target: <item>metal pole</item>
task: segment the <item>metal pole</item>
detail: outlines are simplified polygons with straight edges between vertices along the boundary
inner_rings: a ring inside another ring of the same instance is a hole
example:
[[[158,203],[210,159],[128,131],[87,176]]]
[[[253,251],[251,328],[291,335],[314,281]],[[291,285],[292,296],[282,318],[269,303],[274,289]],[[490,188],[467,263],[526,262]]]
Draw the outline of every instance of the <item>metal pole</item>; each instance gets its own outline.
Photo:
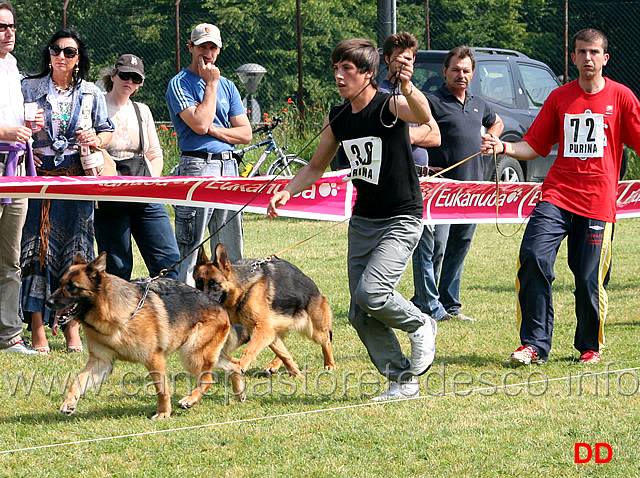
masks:
[[[300,123],[301,127],[304,123],[305,117],[304,94],[303,77],[303,68],[302,45],[301,6],[300,0],[296,0],[296,16],[297,38],[298,87],[298,109],[301,121]]]
[[[426,0],[426,27],[425,40],[426,50],[430,50],[431,49],[430,40],[430,5],[429,0]]]
[[[66,28],[67,18],[67,8],[70,0],[65,0],[63,7],[63,13],[62,24],[62,28],[64,29]]]
[[[564,5],[564,20],[565,40],[564,69],[564,73],[563,84],[568,82],[569,46],[569,0],[565,0]]]
[[[382,47],[385,40],[388,36],[396,32],[396,5],[395,0],[377,0],[377,35],[378,47]]]
[[[181,66],[181,59],[180,52],[181,48],[180,43],[180,4],[181,0],[176,0],[175,7],[175,19],[176,41],[176,74],[180,72]]]

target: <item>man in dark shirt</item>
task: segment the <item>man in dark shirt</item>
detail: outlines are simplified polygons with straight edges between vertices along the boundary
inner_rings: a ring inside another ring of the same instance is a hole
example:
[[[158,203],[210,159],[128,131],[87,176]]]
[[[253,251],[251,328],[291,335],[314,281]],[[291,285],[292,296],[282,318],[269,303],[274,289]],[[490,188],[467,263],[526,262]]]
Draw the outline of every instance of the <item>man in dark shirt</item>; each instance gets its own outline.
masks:
[[[330,109],[319,144],[311,160],[286,186],[271,197],[268,213],[271,218],[278,217],[277,208],[285,205],[291,197],[312,185],[321,177],[341,144],[350,162],[351,170],[349,176],[358,192],[349,225],[347,259],[351,299],[349,320],[357,332],[375,366],[389,380],[389,388],[373,400],[382,400],[415,396],[420,393],[417,377],[425,373],[432,364],[435,357],[436,322],[399,293],[396,288],[422,233],[423,202],[410,144],[408,123],[424,124],[432,120],[428,103],[422,92],[411,82],[413,62],[401,56],[394,60],[399,66],[398,78],[401,95],[396,97],[377,91],[375,82],[379,61],[378,50],[369,40],[358,38],[341,41],[332,53],[334,76],[341,97],[349,101]],[[394,330],[407,332],[411,345],[411,361],[404,354]]]
[[[469,93],[468,88],[475,70],[475,60],[469,46],[460,46],[451,50],[444,59],[443,69],[445,83],[434,93],[427,96],[434,117],[441,131],[441,146],[428,149],[431,165],[445,168],[451,166],[480,151],[482,140],[482,127],[486,128],[487,132],[496,136],[500,135],[504,126],[501,119],[486,101]],[[465,321],[475,320],[460,312],[460,284],[465,260],[476,228],[476,224],[448,224],[435,227],[434,270],[437,282],[439,275],[439,284],[438,288],[440,299],[448,314]],[[469,181],[481,181],[484,177],[484,164],[481,157],[477,156],[445,173],[444,177],[451,179]]]

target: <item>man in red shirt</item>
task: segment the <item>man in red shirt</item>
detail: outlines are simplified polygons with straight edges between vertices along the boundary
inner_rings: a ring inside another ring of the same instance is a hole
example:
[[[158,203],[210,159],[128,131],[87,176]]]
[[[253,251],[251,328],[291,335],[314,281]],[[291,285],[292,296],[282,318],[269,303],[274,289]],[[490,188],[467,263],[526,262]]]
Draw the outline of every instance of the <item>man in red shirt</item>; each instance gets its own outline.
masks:
[[[524,364],[546,362],[551,347],[554,312],[552,302],[552,283],[554,279],[554,265],[561,242],[568,236],[568,263],[575,277],[575,291],[577,326],[574,345],[581,355],[579,361],[583,363],[598,363],[605,340],[603,327],[607,311],[606,283],[611,259],[611,241],[616,212],[617,187],[624,143],[640,148],[640,103],[630,89],[603,76],[603,68],[609,60],[606,35],[596,29],[583,29],[574,35],[572,59],[579,72],[579,78],[553,91],[544,104],[539,114],[521,142],[505,143],[490,134],[483,137],[483,152],[490,154],[494,151],[522,160],[548,155],[553,145],[559,143],[558,155],[542,186],[541,198],[530,218],[521,245],[516,286],[518,297],[518,318],[522,345],[510,355],[511,362]]]

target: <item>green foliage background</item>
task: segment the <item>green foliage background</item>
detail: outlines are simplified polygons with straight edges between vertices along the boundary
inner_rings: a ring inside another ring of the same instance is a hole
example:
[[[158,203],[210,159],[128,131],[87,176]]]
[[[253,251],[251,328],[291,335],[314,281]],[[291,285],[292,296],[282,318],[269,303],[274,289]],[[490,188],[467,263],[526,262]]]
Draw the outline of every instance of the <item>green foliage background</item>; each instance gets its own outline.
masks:
[[[191,61],[186,45],[192,27],[201,22],[214,23],[221,28],[224,46],[218,62],[224,76],[236,82],[242,94],[247,94],[234,71],[244,63],[259,63],[268,70],[255,95],[265,113],[279,111],[291,97],[297,100],[298,82],[295,0],[181,0],[177,18],[175,0],[150,0],[143,2],[116,0],[89,2],[70,0],[67,10],[67,25],[81,31],[89,44],[92,56],[92,79],[96,81],[101,70],[108,68],[122,53],[135,53],[146,62],[147,79],[138,99],[150,105],[156,120],[169,120],[164,97],[168,81],[175,74],[178,54],[183,68]],[[564,75],[565,59],[564,23],[564,0],[404,0],[397,3],[397,30],[409,30],[420,39],[423,48],[446,49],[464,43],[474,46],[515,49],[550,65],[557,75]],[[335,90],[329,59],[332,48],[342,39],[357,36],[377,41],[377,2],[370,0],[301,0],[302,57],[305,110],[314,104],[333,104],[340,101]],[[640,89],[633,66],[640,60],[640,25],[632,20],[640,15],[640,2],[627,0],[569,0],[569,35],[586,26],[602,29],[610,37],[611,59],[605,72],[612,78],[627,84],[638,94]],[[63,24],[62,0],[15,0],[19,27],[16,55],[24,72],[34,71],[41,51],[50,37]],[[576,71],[570,66],[568,78],[573,79]],[[176,25],[180,27],[176,42]]]

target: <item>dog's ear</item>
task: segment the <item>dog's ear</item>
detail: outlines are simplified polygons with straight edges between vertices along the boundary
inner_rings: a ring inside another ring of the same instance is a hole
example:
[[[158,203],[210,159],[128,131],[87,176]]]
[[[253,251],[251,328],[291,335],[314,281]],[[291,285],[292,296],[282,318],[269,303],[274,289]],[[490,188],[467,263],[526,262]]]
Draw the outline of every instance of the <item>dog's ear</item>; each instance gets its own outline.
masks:
[[[103,251],[98,257],[88,264],[87,270],[87,274],[93,278],[97,275],[106,271],[106,261],[107,253]]]
[[[81,252],[77,252],[74,257],[72,263],[72,265],[82,264],[86,264],[87,262],[83,256]]]
[[[215,260],[214,265],[219,269],[227,271],[231,271],[231,264],[230,264],[227,251],[225,247],[222,243],[218,243],[215,250]]]
[[[199,249],[196,265],[195,267],[197,268],[201,265],[208,264],[209,260],[206,254],[205,248],[202,244]]]

